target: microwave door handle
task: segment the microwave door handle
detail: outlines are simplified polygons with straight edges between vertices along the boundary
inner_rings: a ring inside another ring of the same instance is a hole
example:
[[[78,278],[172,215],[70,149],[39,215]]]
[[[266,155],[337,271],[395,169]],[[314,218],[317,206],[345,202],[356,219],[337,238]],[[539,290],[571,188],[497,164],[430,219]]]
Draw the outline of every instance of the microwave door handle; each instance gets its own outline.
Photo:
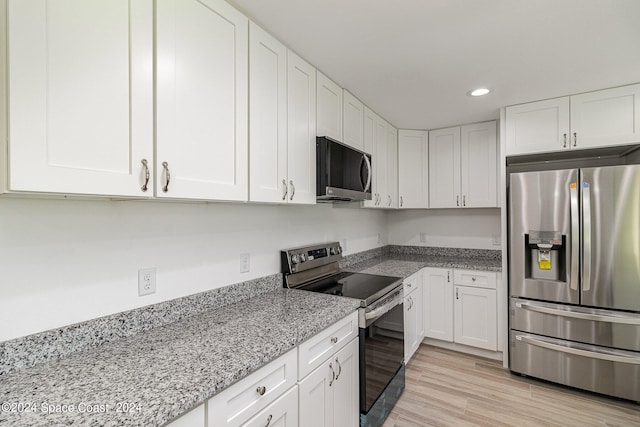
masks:
[[[371,183],[372,175],[371,164],[367,155],[363,153],[363,158],[367,166],[368,175],[367,176],[367,181],[364,190],[365,193],[369,190]]]
[[[571,227],[571,242],[570,251],[571,255],[570,274],[570,290],[578,290],[578,286],[577,282],[578,278],[579,243],[579,221],[578,198],[577,183],[570,183],[570,205]]]
[[[582,213],[583,217],[583,238],[582,242],[583,246],[582,273],[582,291],[590,291],[591,281],[591,213],[590,190],[590,184],[586,182],[583,182],[582,195],[583,209]]]

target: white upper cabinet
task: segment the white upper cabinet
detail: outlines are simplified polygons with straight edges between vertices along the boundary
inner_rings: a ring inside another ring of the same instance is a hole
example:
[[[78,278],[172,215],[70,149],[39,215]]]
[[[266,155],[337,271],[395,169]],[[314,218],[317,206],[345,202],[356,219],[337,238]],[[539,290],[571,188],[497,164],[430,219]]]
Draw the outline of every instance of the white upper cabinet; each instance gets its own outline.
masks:
[[[640,142],[640,84],[615,88],[577,95],[571,97],[571,148],[588,148],[617,145]]]
[[[149,197],[153,195],[153,182],[149,181],[145,191],[146,172],[153,176],[153,6],[151,0],[131,2],[105,0],[88,2],[80,0],[60,2],[15,0],[9,2],[7,9],[9,134],[8,189],[12,191],[43,192]]]
[[[317,73],[317,136],[326,136],[342,142],[343,130],[343,89],[336,84],[318,70]]]
[[[376,145],[373,163],[373,176],[377,185],[377,207],[384,207],[387,205],[388,185],[388,152],[387,129],[387,122],[378,116],[375,125],[375,141]]]
[[[506,150],[506,155],[513,155],[555,151],[569,148],[570,142],[569,115],[569,97],[565,97],[509,107],[506,108],[506,137],[507,141]]]
[[[250,168],[249,201],[284,203],[288,202],[287,133],[287,50],[285,46],[252,22],[251,21],[249,43],[249,146],[249,162]]]
[[[513,155],[560,151],[564,150],[592,148],[640,142],[640,84],[614,88],[554,99],[513,106],[506,108],[506,155]]]
[[[378,202],[378,187],[377,182],[378,164],[379,158],[378,160],[376,141],[376,125],[381,119],[371,110],[365,106],[364,109],[364,128],[363,132],[364,142],[364,151],[372,156],[372,176],[371,185],[372,199],[364,202],[364,207],[375,207]]]
[[[386,207],[391,208],[398,208],[399,204],[398,193],[398,130],[387,123],[387,194]]]
[[[429,166],[428,157],[428,131],[400,130],[398,138],[398,177],[399,183],[398,187],[399,203],[399,208],[429,208],[428,191],[428,170]]]
[[[461,206],[460,187],[460,127],[453,127],[429,132],[429,206],[432,208],[444,208]]]
[[[288,52],[287,98],[288,112],[288,157],[287,161],[288,171],[288,198],[290,203],[297,203],[314,204],[316,199],[316,69],[289,50]]]
[[[343,143],[359,150],[364,150],[364,104],[361,102],[345,89],[343,92]]]
[[[248,200],[248,19],[223,0],[158,0],[156,6],[157,79],[156,196],[161,197],[213,200]]]
[[[496,121],[462,126],[461,131],[460,149],[461,155],[461,183],[462,205],[469,207],[497,207],[497,154]]]
[[[438,130],[429,132],[429,207],[434,208],[481,207],[497,207],[497,154],[496,121],[488,122]]]

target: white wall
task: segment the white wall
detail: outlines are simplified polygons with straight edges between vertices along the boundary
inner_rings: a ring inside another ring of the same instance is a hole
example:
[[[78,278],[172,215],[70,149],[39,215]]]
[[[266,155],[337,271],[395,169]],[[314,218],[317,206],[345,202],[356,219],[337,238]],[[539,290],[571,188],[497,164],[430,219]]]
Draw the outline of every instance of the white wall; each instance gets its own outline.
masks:
[[[388,213],[388,235],[390,244],[405,245],[447,247],[500,250],[500,209],[443,209],[421,210],[400,210]],[[424,233],[425,242],[420,240],[420,233]],[[493,244],[494,236],[499,240],[497,245]]]
[[[347,208],[334,208],[330,205],[300,206],[176,203],[141,201],[114,201],[56,200],[0,198],[0,342],[33,333],[280,272],[279,249],[332,240],[346,240],[346,254],[382,246],[387,243],[385,212]],[[146,267],[157,267],[157,294],[141,297],[137,296],[137,270]],[[239,274],[239,257],[241,253],[250,253],[250,272]]]

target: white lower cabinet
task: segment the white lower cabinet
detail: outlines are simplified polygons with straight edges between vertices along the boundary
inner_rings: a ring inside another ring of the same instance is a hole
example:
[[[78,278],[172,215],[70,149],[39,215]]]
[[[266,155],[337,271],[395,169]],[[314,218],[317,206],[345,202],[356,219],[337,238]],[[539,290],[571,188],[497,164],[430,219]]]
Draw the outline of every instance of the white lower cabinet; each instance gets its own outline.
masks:
[[[404,329],[405,361],[407,364],[418,348],[424,337],[423,304],[422,270],[405,279],[404,284]]]
[[[358,426],[359,409],[358,344],[358,339],[353,339],[350,343],[329,358],[315,370],[299,382],[299,425],[306,427],[337,427]]]
[[[240,426],[277,399],[281,395],[296,384],[297,374],[297,348],[292,350],[216,395],[207,402],[208,420],[208,427],[231,426]]]
[[[432,268],[425,268],[423,271],[423,300],[425,337],[436,339],[449,342],[453,342],[453,293],[452,270]]]
[[[245,427],[296,427],[299,425],[298,420],[298,386],[294,386],[287,392],[243,425]]]
[[[496,290],[463,286],[455,286],[454,313],[455,313],[454,326],[454,342],[462,344],[494,351],[497,351],[496,304]]]

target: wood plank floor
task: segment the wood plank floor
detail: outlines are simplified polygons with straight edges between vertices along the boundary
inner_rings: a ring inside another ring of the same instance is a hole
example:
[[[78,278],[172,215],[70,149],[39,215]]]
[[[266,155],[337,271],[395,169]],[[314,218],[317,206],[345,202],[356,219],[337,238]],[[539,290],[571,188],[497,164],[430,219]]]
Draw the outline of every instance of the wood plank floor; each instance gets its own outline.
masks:
[[[500,362],[429,346],[423,344],[407,366],[406,388],[398,403],[390,414],[383,427],[448,426],[640,426],[640,405],[631,402],[607,398],[512,374],[503,368]]]

